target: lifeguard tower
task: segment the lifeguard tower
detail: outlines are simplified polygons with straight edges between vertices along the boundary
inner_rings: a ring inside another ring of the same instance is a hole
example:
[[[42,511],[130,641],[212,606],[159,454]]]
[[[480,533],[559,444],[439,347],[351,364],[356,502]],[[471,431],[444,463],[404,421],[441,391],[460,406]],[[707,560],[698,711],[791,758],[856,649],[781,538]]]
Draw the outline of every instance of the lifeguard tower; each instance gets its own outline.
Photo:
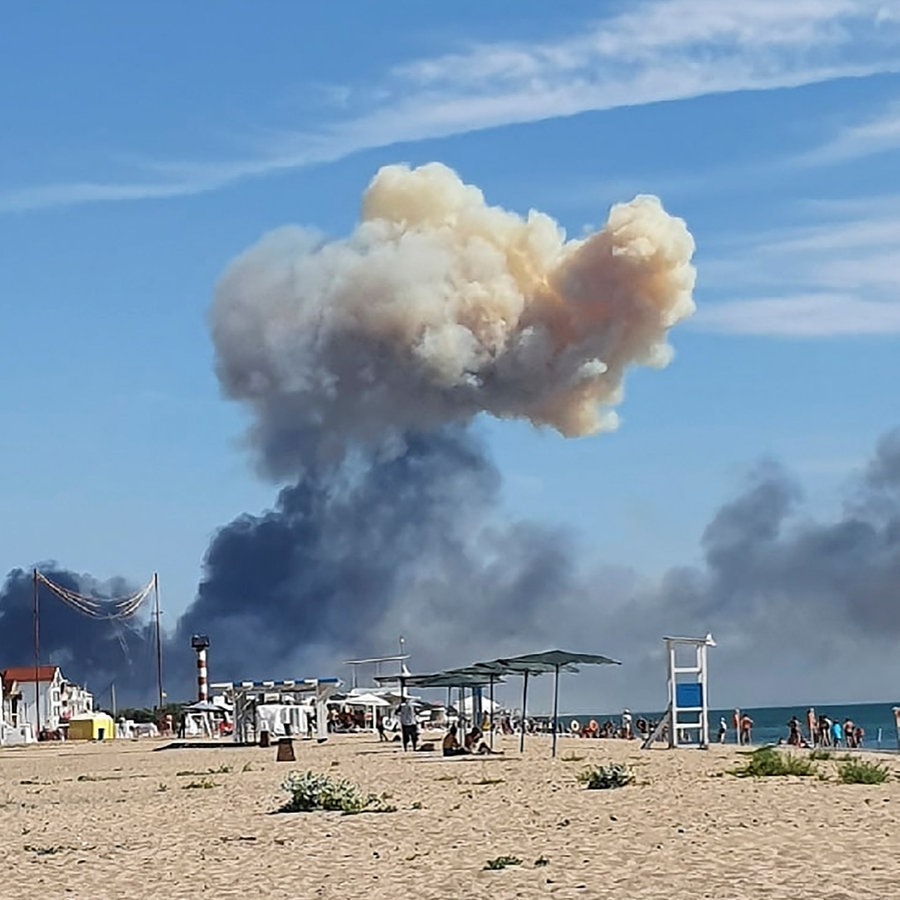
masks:
[[[688,746],[706,749],[709,745],[707,674],[707,649],[717,645],[709,632],[705,637],[663,637],[666,648],[668,675],[667,683],[668,705],[666,712],[655,729],[644,741],[641,749],[648,749],[657,740],[664,728],[668,728],[668,748]]]

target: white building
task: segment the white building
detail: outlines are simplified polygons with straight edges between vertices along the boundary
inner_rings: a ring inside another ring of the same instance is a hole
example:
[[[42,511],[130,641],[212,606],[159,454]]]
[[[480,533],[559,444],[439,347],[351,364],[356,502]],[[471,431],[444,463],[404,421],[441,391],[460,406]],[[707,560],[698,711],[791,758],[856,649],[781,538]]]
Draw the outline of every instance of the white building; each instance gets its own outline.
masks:
[[[35,668],[27,666],[8,668],[0,673],[2,680],[2,718],[15,729],[28,724],[33,735],[37,736],[38,727],[54,730],[74,716],[93,712],[93,696],[81,687],[65,680],[58,666],[46,665]]]

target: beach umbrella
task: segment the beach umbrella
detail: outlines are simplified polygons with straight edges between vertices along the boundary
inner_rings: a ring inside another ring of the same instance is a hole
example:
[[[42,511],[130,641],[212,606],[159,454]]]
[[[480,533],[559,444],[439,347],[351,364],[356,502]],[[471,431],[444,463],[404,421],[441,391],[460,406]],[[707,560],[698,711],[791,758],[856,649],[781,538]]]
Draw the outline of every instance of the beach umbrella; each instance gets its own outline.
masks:
[[[365,693],[358,695],[349,695],[342,701],[347,705],[357,705],[377,707],[386,707],[390,706],[390,702],[382,697],[371,693]]]
[[[523,690],[522,723],[520,741],[520,753],[524,748],[525,720],[528,676],[554,672],[552,755],[556,756],[557,746],[559,675],[561,671],[578,672],[577,665],[621,665],[620,661],[598,654],[581,653],[559,650],[551,650],[538,653],[527,654],[516,657],[501,659],[485,664],[510,673],[523,673]]]

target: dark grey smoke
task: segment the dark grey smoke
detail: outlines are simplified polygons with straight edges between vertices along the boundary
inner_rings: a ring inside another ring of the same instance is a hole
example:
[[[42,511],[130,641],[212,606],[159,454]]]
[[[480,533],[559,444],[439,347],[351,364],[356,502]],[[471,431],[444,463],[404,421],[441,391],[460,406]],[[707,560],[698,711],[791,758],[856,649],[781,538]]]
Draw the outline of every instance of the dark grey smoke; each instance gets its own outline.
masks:
[[[110,685],[115,681],[117,696],[124,702],[151,703],[156,695],[156,671],[155,654],[147,621],[136,618],[120,623],[88,619],[67,607],[41,585],[39,595],[41,662],[60,665],[66,677],[83,684],[96,693],[100,702],[108,704]],[[0,592],[0,668],[33,664],[33,585],[32,570],[14,569],[8,574]],[[38,564],[38,569],[50,580],[68,589],[100,599],[125,596],[136,589],[118,577],[102,583],[89,575],[76,574],[53,563]]]
[[[659,706],[665,693],[661,635],[714,633],[720,646],[711,653],[713,703],[731,704],[896,698],[900,633],[900,430],[885,436],[849,494],[846,506],[831,522],[804,517],[800,488],[784,470],[770,461],[755,467],[744,490],[715,512],[702,537],[703,566],[672,569],[657,583],[612,565],[587,570],[584,555],[567,533],[528,523],[508,525],[493,521],[500,477],[469,433],[453,430],[411,438],[390,458],[349,462],[337,472],[310,474],[281,493],[275,508],[258,516],[244,515],[220,530],[209,547],[201,589],[166,646],[166,685],[171,696],[192,696],[194,675],[188,637],[196,630],[210,634],[212,680],[343,674],[338,662],[347,655],[390,652],[404,633],[418,670],[560,645],[609,653],[626,661],[622,669],[583,676],[567,687],[568,703],[607,710],[621,704]],[[44,647],[73,674],[97,688],[111,678],[139,687],[152,702],[154,678],[148,641],[126,636],[127,656],[114,633],[48,602],[42,615]],[[0,662],[30,664],[31,572],[11,572],[0,596]],[[94,581],[57,570],[49,576],[82,591]]]
[[[562,536],[535,526],[491,527],[489,515],[498,498],[499,476],[473,438],[462,430],[447,429],[433,434],[407,436],[406,445],[394,458],[351,463],[337,472],[310,474],[280,493],[276,508],[260,516],[244,515],[219,531],[209,549],[198,597],[179,623],[179,641],[184,644],[192,630],[209,633],[215,677],[276,677],[308,674],[312,665],[331,673],[341,656],[391,651],[404,631],[417,645],[417,665],[461,660],[481,635],[535,634],[559,593],[574,590],[574,571]]]

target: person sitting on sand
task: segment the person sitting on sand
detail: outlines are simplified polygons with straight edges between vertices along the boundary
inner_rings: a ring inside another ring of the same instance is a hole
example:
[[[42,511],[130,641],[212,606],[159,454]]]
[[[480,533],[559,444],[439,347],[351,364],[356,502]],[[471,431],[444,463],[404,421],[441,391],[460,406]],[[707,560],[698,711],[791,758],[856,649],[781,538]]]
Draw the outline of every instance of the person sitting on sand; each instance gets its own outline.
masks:
[[[473,754],[482,755],[488,755],[494,753],[483,739],[483,734],[481,730],[475,727],[467,734],[464,742],[466,751]]]
[[[457,736],[457,727],[455,724],[450,726],[442,742],[442,755],[446,757],[453,756],[464,755],[470,752],[460,745]]]

